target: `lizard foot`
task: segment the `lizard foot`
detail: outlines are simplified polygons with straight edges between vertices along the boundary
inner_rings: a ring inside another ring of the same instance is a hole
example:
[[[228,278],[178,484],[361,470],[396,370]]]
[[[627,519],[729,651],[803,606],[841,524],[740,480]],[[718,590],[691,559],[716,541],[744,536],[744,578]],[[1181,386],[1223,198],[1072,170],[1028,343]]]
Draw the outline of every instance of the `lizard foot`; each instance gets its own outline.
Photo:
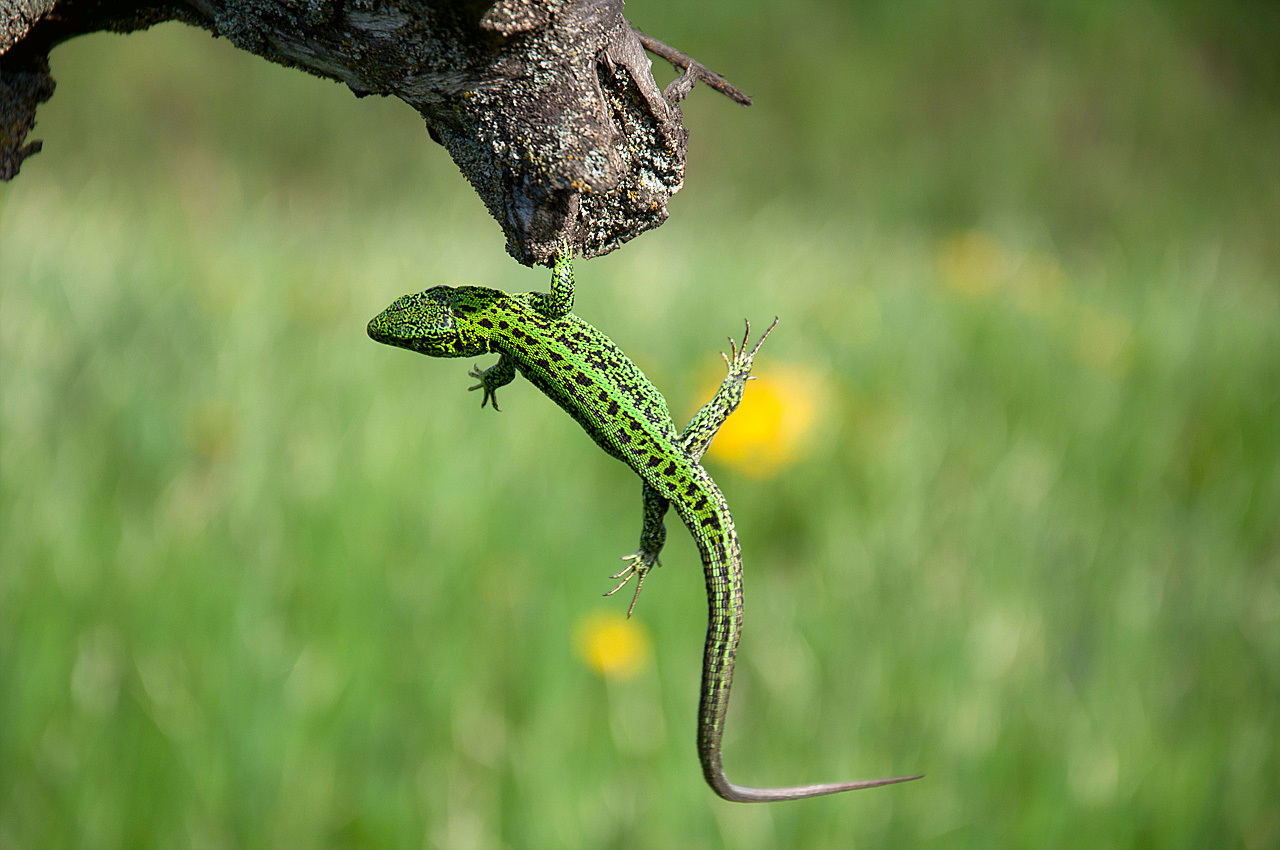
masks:
[[[491,385],[488,377],[495,367],[490,367],[481,371],[478,364],[468,372],[468,376],[479,379],[480,383],[469,387],[469,392],[483,388],[482,407],[491,402],[494,410],[499,411],[496,399],[496,386]]]
[[[750,373],[754,358],[767,338],[777,325],[779,320],[776,316],[773,323],[767,328],[753,347],[748,351],[749,338],[751,326],[749,320],[745,321],[745,333],[740,347],[733,338],[729,339],[731,350],[729,354],[722,353],[722,357],[725,361],[730,375],[743,375],[747,381],[754,378]]]
[[[628,619],[633,614],[645,577],[654,566],[660,566],[660,562],[657,554],[640,550],[629,555],[623,556],[622,560],[630,562],[624,569],[613,575],[611,579],[621,579],[620,583],[603,596],[611,596],[627,584],[634,576],[637,580],[636,588],[627,613]]]

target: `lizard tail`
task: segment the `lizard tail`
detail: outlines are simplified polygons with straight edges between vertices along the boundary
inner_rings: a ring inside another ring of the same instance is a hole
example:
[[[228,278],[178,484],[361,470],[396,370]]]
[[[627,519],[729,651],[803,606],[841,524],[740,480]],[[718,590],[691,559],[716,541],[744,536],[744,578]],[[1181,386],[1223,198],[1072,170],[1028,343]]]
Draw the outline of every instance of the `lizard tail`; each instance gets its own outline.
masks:
[[[706,781],[719,796],[732,802],[765,802],[799,799],[886,785],[918,779],[923,775],[778,788],[754,788],[735,785],[728,780],[722,767],[721,750],[724,723],[732,684],[735,658],[743,621],[742,565],[740,547],[726,501],[710,476],[700,469],[699,494],[693,499],[674,499],[673,503],[695,540],[703,561],[709,608],[709,620],[704,652],[701,694],[698,719],[698,752]]]

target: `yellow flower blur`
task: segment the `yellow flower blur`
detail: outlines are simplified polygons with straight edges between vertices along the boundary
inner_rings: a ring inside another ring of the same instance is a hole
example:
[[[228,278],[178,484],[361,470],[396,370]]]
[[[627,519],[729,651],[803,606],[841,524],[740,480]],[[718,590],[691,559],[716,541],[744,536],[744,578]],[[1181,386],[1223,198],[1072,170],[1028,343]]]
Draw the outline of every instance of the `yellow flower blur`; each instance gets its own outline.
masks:
[[[580,620],[575,630],[575,648],[579,657],[586,665],[605,677],[619,679],[630,678],[644,669],[650,659],[651,647],[648,634],[636,621],[628,619],[620,613],[608,611],[596,611]]]
[[[938,271],[944,283],[955,292],[971,297],[990,296],[1006,280],[1010,270],[1010,261],[1004,246],[994,237],[980,231],[967,231],[945,240],[939,248],[937,258]]]
[[[1086,307],[1081,314],[1077,336],[1076,354],[1083,363],[1097,370],[1119,377],[1127,374],[1132,364],[1132,327],[1125,318]]]
[[[741,405],[727,420],[711,444],[708,454],[714,459],[731,465],[749,476],[761,479],[768,478],[803,455],[809,447],[819,408],[822,386],[820,378],[810,370],[783,367],[769,370],[747,384]]]
[[[1010,282],[1015,305],[1025,313],[1042,318],[1047,318],[1063,307],[1066,277],[1056,258],[1047,252],[1038,251],[1030,254],[1020,263],[1014,276]]]

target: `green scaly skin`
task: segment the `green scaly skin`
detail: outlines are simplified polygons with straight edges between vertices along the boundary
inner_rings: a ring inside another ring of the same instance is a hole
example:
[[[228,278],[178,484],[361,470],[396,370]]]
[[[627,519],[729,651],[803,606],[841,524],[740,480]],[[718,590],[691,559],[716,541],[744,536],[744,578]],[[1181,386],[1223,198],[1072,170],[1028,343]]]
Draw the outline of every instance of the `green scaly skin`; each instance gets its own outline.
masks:
[[[398,299],[367,326],[373,340],[438,357],[473,357],[496,351],[501,357],[493,367],[470,373],[481,381],[470,389],[483,389],[482,407],[491,401],[497,410],[496,390],[513,380],[517,370],[575,419],[601,448],[633,469],[643,482],[644,518],[640,546],[618,578],[624,580],[611,594],[636,577],[636,596],[647,572],[656,565],[666,534],[663,517],[671,505],[694,537],[702,559],[709,602],[709,624],[705,643],[698,725],[698,749],[705,778],[718,795],[729,801],[758,802],[798,799],[907,781],[910,777],[768,789],[744,787],[729,783],[721,765],[721,742],[743,616],[741,552],[725,497],[698,461],[726,417],[738,406],[755,355],[768,332],[748,351],[747,338],[726,357],[728,375],[713,398],[679,434],[662,395],[614,343],[572,313],[573,289],[571,258],[566,250],[554,267],[551,293],[510,294],[478,287],[437,287]]]

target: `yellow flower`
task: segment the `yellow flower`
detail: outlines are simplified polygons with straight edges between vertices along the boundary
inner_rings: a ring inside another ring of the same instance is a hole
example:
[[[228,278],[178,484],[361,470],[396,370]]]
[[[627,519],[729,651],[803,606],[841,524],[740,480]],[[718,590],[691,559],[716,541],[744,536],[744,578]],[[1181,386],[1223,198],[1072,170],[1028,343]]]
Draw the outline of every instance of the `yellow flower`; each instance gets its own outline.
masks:
[[[708,453],[712,458],[730,464],[749,476],[762,479],[770,477],[802,456],[809,447],[819,410],[822,387],[821,379],[811,371],[795,367],[770,369],[747,384],[741,405],[726,421],[712,443]]]
[[[990,296],[1005,280],[1009,274],[1011,263],[1004,247],[994,236],[974,230],[956,235],[944,241],[939,248],[937,258],[938,270],[943,282],[951,289],[966,296],[975,297]]]
[[[629,620],[620,613],[600,610],[592,613],[580,620],[575,630],[575,649],[580,659],[588,666],[606,678],[624,679],[634,676],[645,668],[651,655],[651,646],[647,631],[634,620]]]

